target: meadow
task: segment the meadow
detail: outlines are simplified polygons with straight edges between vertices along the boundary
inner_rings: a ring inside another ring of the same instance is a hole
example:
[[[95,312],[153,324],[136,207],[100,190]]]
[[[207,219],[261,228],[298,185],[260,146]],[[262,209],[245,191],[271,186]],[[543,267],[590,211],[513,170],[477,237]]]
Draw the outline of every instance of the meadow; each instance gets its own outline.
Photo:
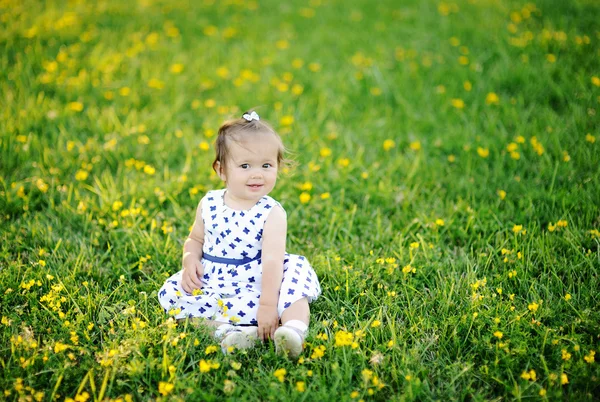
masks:
[[[594,400],[600,395],[600,263],[600,3],[593,1],[427,0],[191,1],[66,1],[0,0],[0,399],[11,401],[274,400],[278,401],[549,400]],[[272,343],[224,356],[208,330],[173,320],[158,304],[157,292],[167,277],[180,269],[183,243],[188,235],[199,200],[207,190],[223,187],[211,168],[216,131],[222,122],[252,108],[279,131],[296,165],[281,172],[273,195],[288,213],[288,252],[307,256],[319,277],[324,293],[311,306],[312,320],[304,351],[298,362],[277,356]]]

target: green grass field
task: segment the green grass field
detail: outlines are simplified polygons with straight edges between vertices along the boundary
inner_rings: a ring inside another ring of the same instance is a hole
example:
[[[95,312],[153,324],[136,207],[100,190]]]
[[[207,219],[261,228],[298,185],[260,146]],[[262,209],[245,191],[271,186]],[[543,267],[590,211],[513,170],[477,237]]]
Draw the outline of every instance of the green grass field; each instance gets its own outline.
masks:
[[[549,1],[369,1],[311,0],[307,2],[251,1],[56,1],[4,0],[0,4],[0,398],[11,401],[252,400],[360,401],[463,400],[592,400],[600,395],[600,91],[600,4],[592,0]],[[312,322],[304,353],[298,362],[276,356],[272,343],[224,357],[208,331],[170,320],[159,305],[156,293],[166,278],[180,269],[183,245],[202,194],[222,185],[211,169],[214,136],[221,122],[253,107],[280,132],[297,166],[281,174],[272,196],[282,202],[288,213],[288,251],[307,256],[319,276],[324,294],[311,306]]]

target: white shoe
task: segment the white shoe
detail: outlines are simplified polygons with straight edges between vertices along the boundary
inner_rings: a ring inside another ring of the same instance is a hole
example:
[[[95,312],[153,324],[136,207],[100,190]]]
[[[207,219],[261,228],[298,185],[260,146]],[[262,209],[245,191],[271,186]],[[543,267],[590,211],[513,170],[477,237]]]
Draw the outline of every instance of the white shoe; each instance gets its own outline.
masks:
[[[299,357],[303,349],[303,337],[298,330],[290,327],[282,326],[275,331],[274,340],[277,354],[282,355],[286,355],[294,359]]]
[[[253,326],[254,327],[234,327],[226,329],[221,341],[221,348],[224,354],[227,354],[236,349],[242,350],[254,347],[258,338],[257,331],[257,327]]]

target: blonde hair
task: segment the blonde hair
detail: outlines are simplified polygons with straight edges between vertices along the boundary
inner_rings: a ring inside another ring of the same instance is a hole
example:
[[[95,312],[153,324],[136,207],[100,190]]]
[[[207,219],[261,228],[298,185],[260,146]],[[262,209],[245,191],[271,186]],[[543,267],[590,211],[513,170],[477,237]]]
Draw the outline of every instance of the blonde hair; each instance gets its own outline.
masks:
[[[284,157],[287,151],[278,133],[263,119],[259,120],[254,119],[249,121],[241,117],[237,119],[229,120],[222,124],[218,131],[218,135],[215,141],[215,159],[212,165],[214,171],[217,172],[217,165],[220,164],[221,168],[225,169],[227,159],[229,155],[228,145],[230,141],[239,141],[249,138],[253,135],[266,133],[274,136],[279,144],[277,158],[277,162],[278,168],[289,164],[291,162]],[[249,114],[253,112],[251,109],[243,114]]]

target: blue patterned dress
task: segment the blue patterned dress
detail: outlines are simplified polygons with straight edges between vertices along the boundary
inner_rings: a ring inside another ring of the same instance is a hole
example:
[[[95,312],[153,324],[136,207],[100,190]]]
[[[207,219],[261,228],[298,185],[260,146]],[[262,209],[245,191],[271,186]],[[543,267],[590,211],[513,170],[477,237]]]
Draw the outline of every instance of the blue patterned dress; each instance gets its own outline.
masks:
[[[204,268],[203,287],[192,294],[185,292],[180,285],[183,271],[179,271],[168,279],[159,291],[158,298],[165,311],[176,318],[200,317],[221,322],[244,325],[257,325],[256,317],[261,290],[262,264],[261,259],[263,226],[273,207],[282,205],[269,196],[263,196],[250,210],[234,210],[225,205],[224,199],[225,189],[209,191],[201,201],[202,218],[205,229],[202,264]],[[283,275],[278,304],[278,313],[280,317],[285,309],[301,298],[306,298],[310,302],[314,301],[321,293],[320,285],[316,274],[305,257],[286,253],[284,259]]]

